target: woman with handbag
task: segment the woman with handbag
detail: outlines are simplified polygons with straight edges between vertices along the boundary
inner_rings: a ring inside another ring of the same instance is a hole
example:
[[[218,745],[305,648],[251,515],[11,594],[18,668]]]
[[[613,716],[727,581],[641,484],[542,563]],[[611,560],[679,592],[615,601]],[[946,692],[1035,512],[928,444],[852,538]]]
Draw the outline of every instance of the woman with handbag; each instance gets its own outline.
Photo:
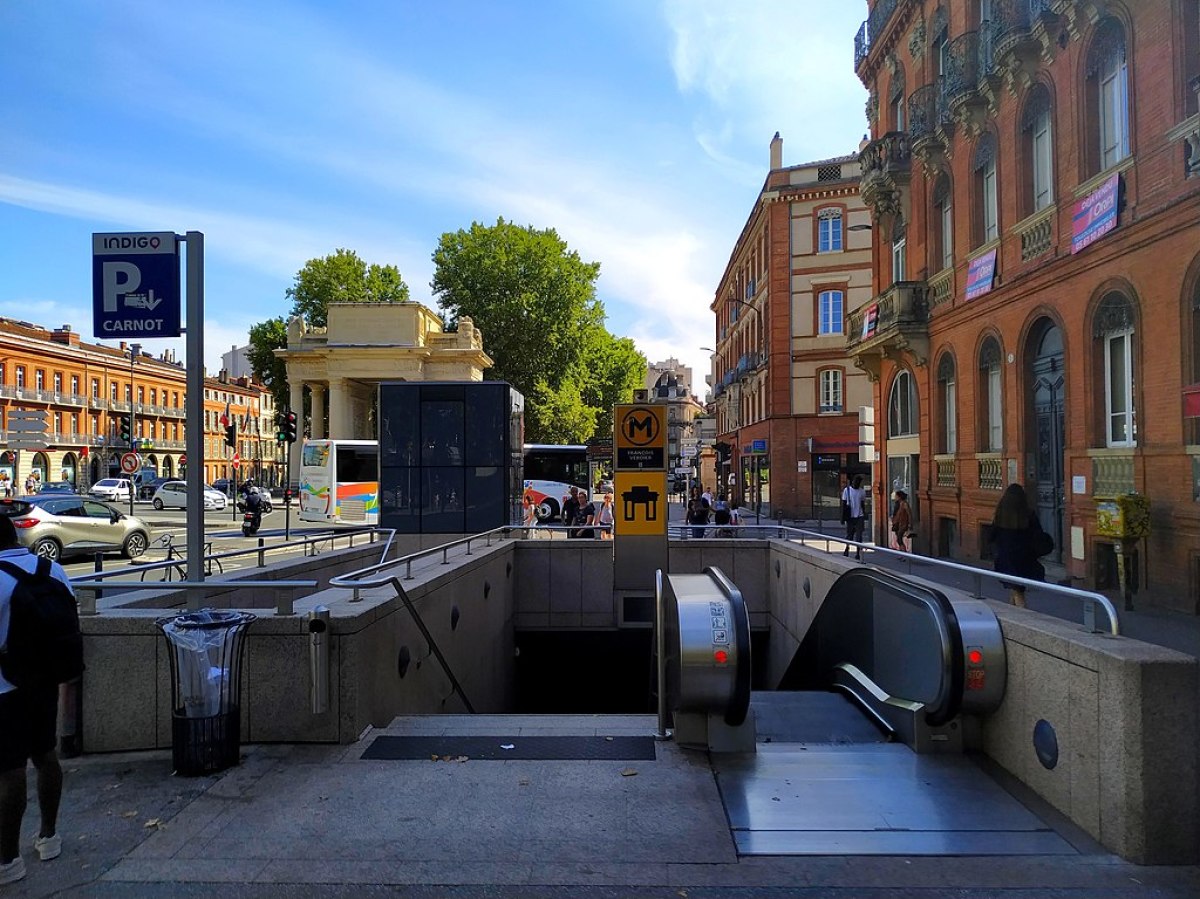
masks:
[[[1013,483],[1006,488],[996,508],[989,539],[995,545],[994,568],[997,572],[1007,573],[1031,580],[1044,581],[1045,571],[1038,559],[1054,550],[1054,539],[1042,529],[1035,510],[1031,508],[1025,489],[1019,484]],[[1026,608],[1025,587],[1002,582],[1009,589],[1012,605]]]

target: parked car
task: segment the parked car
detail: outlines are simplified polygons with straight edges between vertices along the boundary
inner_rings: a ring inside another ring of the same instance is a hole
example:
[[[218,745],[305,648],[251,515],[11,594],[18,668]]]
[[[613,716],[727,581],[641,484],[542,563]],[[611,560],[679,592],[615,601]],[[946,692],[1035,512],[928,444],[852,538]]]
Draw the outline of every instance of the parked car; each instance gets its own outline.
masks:
[[[162,485],[175,479],[167,477],[155,477],[137,482],[137,498],[141,500],[147,500],[151,499]]]
[[[133,489],[132,481],[126,478],[105,478],[94,483],[89,492],[92,497],[113,502],[130,501]]]
[[[19,542],[40,556],[54,560],[69,556],[118,551],[131,560],[142,555],[148,547],[150,528],[144,521],[92,498],[52,493],[19,499],[0,500],[0,514],[9,515],[15,527]]]
[[[61,481],[57,482],[48,482],[42,486],[38,492],[39,495],[48,494],[77,494],[78,491],[75,485],[68,481]]]
[[[219,491],[228,498],[232,496],[234,485],[232,479],[221,478],[213,481],[211,486],[215,489]]]
[[[176,480],[169,480],[161,485],[153,495],[152,503],[153,509],[160,510],[167,508],[187,508],[187,482]],[[227,505],[227,499],[225,495],[211,486],[204,485],[202,489],[202,501],[204,510],[224,510]]]

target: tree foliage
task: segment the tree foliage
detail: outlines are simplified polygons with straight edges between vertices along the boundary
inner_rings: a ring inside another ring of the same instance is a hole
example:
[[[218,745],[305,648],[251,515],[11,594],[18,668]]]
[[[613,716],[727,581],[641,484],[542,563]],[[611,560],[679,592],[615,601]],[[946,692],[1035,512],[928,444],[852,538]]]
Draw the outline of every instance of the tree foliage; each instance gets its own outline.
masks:
[[[309,260],[295,277],[293,286],[287,289],[286,295],[293,300],[292,314],[299,314],[313,327],[323,327],[327,325],[328,306],[332,303],[358,302],[369,303],[388,303],[403,302],[409,300],[409,289],[397,268],[392,265],[367,264],[353,251],[339,248],[330,256]]]
[[[249,349],[247,355],[254,375],[271,389],[277,408],[282,408],[289,402],[286,366],[283,360],[274,355],[274,349],[287,347],[286,323],[280,316],[252,326],[249,333]]]
[[[468,315],[482,332],[485,350],[496,363],[486,377],[511,382],[526,398],[526,437],[533,442],[582,442],[594,434],[599,421],[602,433],[611,430],[611,406],[628,398],[644,376],[646,361],[629,340],[615,338],[604,328],[604,308],[595,295],[600,263],[583,261],[553,230],[519,226],[500,218],[493,227],[474,222],[469,229],[443,234],[433,255],[435,271],[431,286],[449,328]]]

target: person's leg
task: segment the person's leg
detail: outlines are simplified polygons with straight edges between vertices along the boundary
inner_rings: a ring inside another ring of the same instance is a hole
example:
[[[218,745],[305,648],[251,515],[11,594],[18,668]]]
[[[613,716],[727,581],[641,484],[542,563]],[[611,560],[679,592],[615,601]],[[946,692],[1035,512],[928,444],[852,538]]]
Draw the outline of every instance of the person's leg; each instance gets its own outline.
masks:
[[[25,768],[23,764],[20,768],[12,768],[0,773],[0,864],[9,864],[21,854],[19,848],[21,825],[26,808],[26,793],[27,789]]]
[[[37,771],[37,789],[41,820],[38,849],[43,861],[59,855],[60,843],[56,836],[57,819],[62,790],[63,777],[56,751],[59,686],[55,684],[29,692],[27,699],[29,706],[28,713],[32,726],[30,746],[30,756]],[[54,838],[55,846],[48,848],[43,841]]]
[[[1026,608],[1025,592],[1024,588],[1012,587],[1010,590],[1010,599],[1013,606],[1021,608]]]

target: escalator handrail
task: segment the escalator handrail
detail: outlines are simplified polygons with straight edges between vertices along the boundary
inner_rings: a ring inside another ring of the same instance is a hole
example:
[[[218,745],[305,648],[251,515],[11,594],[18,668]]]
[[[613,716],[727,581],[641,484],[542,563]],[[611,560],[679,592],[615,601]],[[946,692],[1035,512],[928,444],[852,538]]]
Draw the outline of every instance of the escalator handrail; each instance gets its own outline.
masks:
[[[938,631],[941,648],[941,676],[939,694],[935,702],[927,705],[925,718],[931,726],[940,726],[954,719],[961,710],[965,678],[965,663],[960,625],[952,603],[942,591],[906,580],[883,570],[864,566],[851,569],[840,576],[834,583],[826,597],[826,603],[835,595],[839,584],[863,580],[886,585],[896,592],[922,603],[929,609]]]
[[[724,715],[724,722],[731,727],[741,726],[749,711],[752,681],[751,650],[749,614],[740,590],[716,566],[707,566],[704,571],[721,589],[731,606],[731,622],[736,650],[735,682]]]

